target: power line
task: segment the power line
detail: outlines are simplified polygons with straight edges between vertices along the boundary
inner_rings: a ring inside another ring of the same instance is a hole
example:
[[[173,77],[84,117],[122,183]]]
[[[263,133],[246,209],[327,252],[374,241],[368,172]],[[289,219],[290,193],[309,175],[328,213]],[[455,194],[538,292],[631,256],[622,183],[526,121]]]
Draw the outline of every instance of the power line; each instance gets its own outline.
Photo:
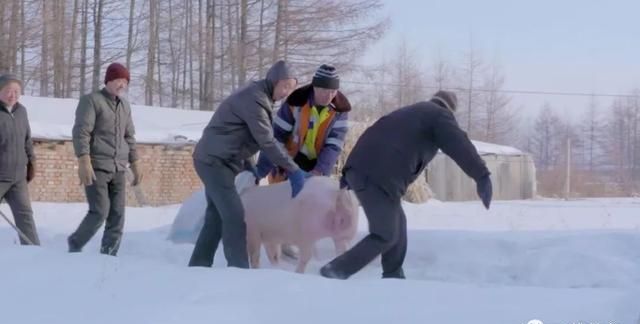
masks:
[[[518,90],[504,89],[496,90],[477,88],[449,87],[427,86],[407,86],[402,84],[378,82],[360,81],[355,81],[341,80],[341,83],[363,85],[370,85],[394,87],[405,87],[415,89],[423,89],[438,90],[436,89],[448,90],[480,92],[490,92],[510,94],[541,95],[571,96],[594,97],[603,97],[626,98],[636,98],[640,95],[628,94],[595,93],[577,92],[547,91],[537,90]]]

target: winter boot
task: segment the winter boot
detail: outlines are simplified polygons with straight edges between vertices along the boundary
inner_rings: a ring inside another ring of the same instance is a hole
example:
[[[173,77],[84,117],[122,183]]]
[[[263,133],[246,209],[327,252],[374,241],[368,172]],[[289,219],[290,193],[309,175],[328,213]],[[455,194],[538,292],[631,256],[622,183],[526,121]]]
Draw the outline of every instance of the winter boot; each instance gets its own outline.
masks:
[[[71,253],[77,253],[82,251],[82,248],[75,243],[71,237],[70,235],[67,239],[68,247],[68,252]]]

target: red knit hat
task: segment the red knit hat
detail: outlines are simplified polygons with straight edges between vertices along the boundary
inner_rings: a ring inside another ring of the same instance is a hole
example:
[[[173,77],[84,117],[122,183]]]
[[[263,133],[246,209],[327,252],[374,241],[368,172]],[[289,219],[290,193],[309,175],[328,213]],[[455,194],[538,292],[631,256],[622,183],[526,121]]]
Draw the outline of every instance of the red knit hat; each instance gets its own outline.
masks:
[[[129,82],[130,82],[130,76],[129,72],[126,67],[118,63],[113,63],[108,66],[108,67],[106,71],[105,78],[105,84],[109,82],[110,81],[117,79],[124,78]]]

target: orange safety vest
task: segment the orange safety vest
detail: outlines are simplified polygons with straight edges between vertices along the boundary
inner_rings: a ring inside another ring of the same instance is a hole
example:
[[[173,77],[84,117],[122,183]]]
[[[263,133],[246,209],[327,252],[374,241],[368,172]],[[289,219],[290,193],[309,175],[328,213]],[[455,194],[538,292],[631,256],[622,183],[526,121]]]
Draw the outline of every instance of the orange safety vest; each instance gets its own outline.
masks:
[[[285,144],[288,154],[293,158],[298,154],[305,141],[311,116],[311,111],[312,109],[308,102],[302,107],[300,108],[299,119],[295,124],[298,125],[297,131],[296,129],[292,130],[298,134],[296,136],[291,135]],[[316,152],[320,152],[325,142],[326,135],[328,128],[336,114],[336,110],[330,109],[328,117],[319,125],[318,131],[315,143],[315,148]],[[269,173],[268,182],[271,184],[281,182],[286,180],[286,174],[278,168],[276,172]],[[292,114],[297,107],[290,107]]]

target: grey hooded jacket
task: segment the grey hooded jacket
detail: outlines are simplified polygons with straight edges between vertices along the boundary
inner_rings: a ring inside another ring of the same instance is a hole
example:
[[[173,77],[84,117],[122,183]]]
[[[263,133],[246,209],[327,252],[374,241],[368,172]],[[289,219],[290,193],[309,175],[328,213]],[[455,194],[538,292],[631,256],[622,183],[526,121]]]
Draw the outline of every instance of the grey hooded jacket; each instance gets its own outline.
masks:
[[[216,158],[221,160],[237,173],[242,169],[247,160],[260,150],[275,164],[291,172],[299,168],[288,154],[285,148],[274,138],[272,124],[272,112],[274,103],[272,96],[276,83],[280,80],[292,78],[290,69],[284,61],[278,61],[269,70],[265,79],[252,82],[234,92],[221,103],[204,130],[201,138],[197,144],[193,155],[195,160],[209,164]]]

